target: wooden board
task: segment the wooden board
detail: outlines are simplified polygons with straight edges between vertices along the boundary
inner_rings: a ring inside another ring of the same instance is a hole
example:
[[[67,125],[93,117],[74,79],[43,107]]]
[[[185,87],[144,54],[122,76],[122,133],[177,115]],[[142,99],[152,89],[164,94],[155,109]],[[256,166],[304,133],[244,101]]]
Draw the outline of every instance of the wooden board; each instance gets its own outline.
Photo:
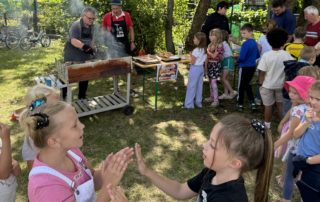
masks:
[[[124,107],[128,105],[130,103],[126,102],[126,99],[119,95],[113,94],[112,95],[108,95],[100,96],[92,98],[79,100],[73,102],[72,104],[75,108],[77,112],[79,117],[85,116],[93,114],[110,110]]]
[[[69,66],[65,66],[68,72],[68,79],[69,83],[73,83],[81,81],[92,80],[97,79],[102,77],[113,76],[121,75],[126,74],[131,72],[131,58],[130,56],[130,60],[122,59],[121,58],[117,59],[105,60],[94,62],[90,62],[79,64],[74,64]]]

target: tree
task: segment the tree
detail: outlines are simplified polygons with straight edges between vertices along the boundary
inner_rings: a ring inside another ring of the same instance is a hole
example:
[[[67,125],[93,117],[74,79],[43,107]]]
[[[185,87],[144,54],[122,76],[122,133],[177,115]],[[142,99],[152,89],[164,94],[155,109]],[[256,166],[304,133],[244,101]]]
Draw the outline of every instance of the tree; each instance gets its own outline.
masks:
[[[207,12],[211,4],[211,1],[209,0],[200,0],[196,9],[192,22],[191,27],[187,36],[185,43],[185,49],[189,51],[190,49],[191,51],[194,46],[193,45],[193,37],[195,33],[201,30],[201,27],[206,17]]]
[[[166,47],[167,51],[174,53],[175,52],[175,48],[174,46],[172,34],[173,20],[174,1],[175,0],[168,0],[167,5],[167,14],[165,20],[165,39]]]

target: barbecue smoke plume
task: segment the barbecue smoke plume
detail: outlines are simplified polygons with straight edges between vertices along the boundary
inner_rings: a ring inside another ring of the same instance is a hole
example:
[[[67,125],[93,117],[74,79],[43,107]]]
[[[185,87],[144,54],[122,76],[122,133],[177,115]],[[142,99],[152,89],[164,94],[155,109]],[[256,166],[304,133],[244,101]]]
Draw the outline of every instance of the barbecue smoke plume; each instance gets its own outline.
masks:
[[[95,22],[94,27],[94,44],[97,50],[97,54],[96,55],[97,59],[106,59],[117,58],[127,56],[125,49],[125,48],[122,43],[116,41],[115,37],[109,32],[108,31],[103,29],[100,23]],[[84,2],[81,0],[71,0],[70,3],[70,11],[73,16],[81,16],[82,11],[85,7]]]

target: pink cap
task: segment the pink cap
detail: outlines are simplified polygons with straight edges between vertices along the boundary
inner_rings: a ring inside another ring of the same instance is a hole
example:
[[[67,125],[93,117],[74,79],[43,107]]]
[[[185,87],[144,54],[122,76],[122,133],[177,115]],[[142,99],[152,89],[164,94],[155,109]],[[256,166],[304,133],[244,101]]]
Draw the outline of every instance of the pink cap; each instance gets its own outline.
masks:
[[[284,87],[289,93],[289,86],[290,86],[296,89],[297,92],[304,101],[307,101],[308,99],[308,91],[309,89],[316,80],[315,78],[308,76],[297,76],[291,81],[286,81],[284,85]]]

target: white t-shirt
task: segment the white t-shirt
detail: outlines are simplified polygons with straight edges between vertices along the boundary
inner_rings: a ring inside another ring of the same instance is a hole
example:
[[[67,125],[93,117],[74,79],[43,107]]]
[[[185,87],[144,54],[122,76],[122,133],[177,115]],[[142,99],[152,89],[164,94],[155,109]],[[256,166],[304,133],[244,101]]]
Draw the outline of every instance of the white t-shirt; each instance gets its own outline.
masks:
[[[265,72],[265,79],[262,85],[264,88],[271,89],[281,89],[283,86],[285,78],[284,67],[285,67],[283,63],[285,61],[289,60],[293,60],[293,59],[289,53],[283,50],[280,50],[276,51],[272,50],[267,52],[262,56],[258,65],[258,69]]]
[[[225,41],[223,41],[223,45],[224,51],[223,57],[225,58],[233,56],[232,50],[229,44]]]
[[[192,55],[197,58],[196,59],[196,60],[194,64],[195,65],[204,65],[204,63],[207,57],[207,54],[206,54],[204,49],[202,48],[196,48],[192,51]]]
[[[264,35],[259,36],[261,37],[259,38],[257,43],[261,46],[261,52],[260,54],[261,56],[265,53],[271,50],[272,50],[272,48],[267,40],[266,35],[262,34]]]

